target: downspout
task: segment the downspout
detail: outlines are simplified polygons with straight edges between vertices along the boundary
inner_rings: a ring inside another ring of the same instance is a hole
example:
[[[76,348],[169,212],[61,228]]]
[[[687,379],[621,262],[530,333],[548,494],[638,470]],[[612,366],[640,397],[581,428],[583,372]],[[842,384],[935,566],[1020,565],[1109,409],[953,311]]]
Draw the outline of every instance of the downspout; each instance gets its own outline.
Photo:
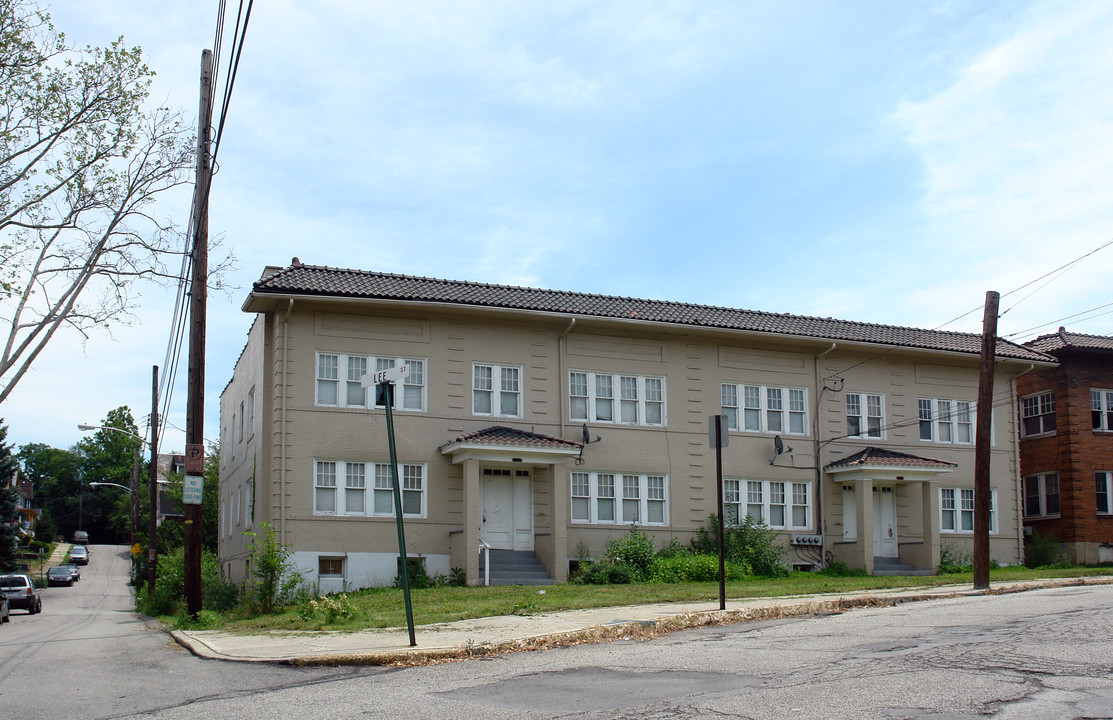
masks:
[[[564,369],[564,361],[566,353],[567,337],[576,324],[576,318],[572,317],[569,325],[562,333],[558,341],[558,410],[560,414],[560,437],[564,438],[566,427],[565,398],[566,398],[564,378],[565,374]]]
[[[1018,556],[1020,564],[1024,564],[1023,497],[1023,476],[1020,462],[1019,443],[1019,427],[1016,427],[1013,434],[1014,460],[1017,471],[1015,477],[1016,517],[1019,523],[1018,528]],[[1012,416],[1017,418],[1018,408],[1018,398],[1017,379],[1033,371],[1035,367],[1033,362],[1029,368],[1018,374],[1011,380],[1010,385],[1011,402],[1013,410]]]
[[[280,480],[279,543],[286,543],[286,528],[285,524],[286,506],[286,464],[287,404],[288,348],[289,318],[294,305],[294,299],[290,297],[282,322],[282,365],[280,389],[281,395],[280,434],[279,442],[280,454]]]
[[[829,348],[815,356],[813,364],[816,392],[813,419],[813,447],[816,487],[815,495],[816,499],[816,527],[821,539],[821,569],[825,554],[824,550],[826,536],[822,511],[822,495],[823,491],[822,480],[822,465],[820,455],[821,450],[820,429],[820,400],[825,388],[820,387],[819,368],[819,360],[837,348],[837,343],[832,342]]]

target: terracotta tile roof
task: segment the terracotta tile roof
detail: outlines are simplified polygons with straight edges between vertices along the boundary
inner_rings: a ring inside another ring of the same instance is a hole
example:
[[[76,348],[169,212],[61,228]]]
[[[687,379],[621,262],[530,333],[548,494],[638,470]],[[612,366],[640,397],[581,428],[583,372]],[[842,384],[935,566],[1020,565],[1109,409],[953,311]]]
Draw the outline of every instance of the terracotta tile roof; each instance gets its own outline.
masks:
[[[845,468],[866,467],[883,467],[904,468],[926,470],[950,470],[956,468],[957,464],[874,447],[867,447],[861,451],[845,458],[832,462],[825,467],[825,471]]]
[[[1058,350],[1069,349],[1094,350],[1106,350],[1113,351],[1113,336],[1092,335],[1068,332],[1064,327],[1060,327],[1058,332],[1040,336],[1034,340],[1024,343],[1024,346],[1044,353],[1053,354]]]
[[[930,330],[675,302],[439,279],[301,264],[296,258],[291,266],[278,270],[268,266],[268,275],[254,283],[252,297],[260,298],[269,295],[300,295],[406,301],[511,309],[578,316],[606,318],[803,337],[834,341],[846,341],[946,351],[976,355],[980,353],[981,339],[977,334]],[[1054,358],[1034,350],[1000,339],[996,345],[999,357],[1039,362],[1055,362]]]
[[[443,452],[445,448],[456,444],[524,447],[534,449],[578,450],[582,448],[581,443],[502,426],[492,426],[475,432],[464,434],[441,446],[439,450]]]

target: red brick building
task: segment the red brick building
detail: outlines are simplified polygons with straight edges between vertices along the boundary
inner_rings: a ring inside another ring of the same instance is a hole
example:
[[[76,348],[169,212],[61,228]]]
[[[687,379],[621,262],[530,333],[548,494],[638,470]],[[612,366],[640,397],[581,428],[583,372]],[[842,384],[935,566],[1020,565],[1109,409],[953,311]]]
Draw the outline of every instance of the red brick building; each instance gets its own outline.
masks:
[[[1113,337],[1072,333],[1061,327],[1057,333],[1042,336],[1025,345],[1058,358],[1059,366],[1023,374],[1016,380],[1020,405],[1020,446],[1024,526],[1042,534],[1052,534],[1059,540],[1069,560],[1080,563],[1113,562]]]

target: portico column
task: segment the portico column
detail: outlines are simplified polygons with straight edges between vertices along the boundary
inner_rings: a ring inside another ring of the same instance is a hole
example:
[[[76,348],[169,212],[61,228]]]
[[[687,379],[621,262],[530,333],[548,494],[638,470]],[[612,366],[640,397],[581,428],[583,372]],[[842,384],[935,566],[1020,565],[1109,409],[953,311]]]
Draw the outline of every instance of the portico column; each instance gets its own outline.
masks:
[[[861,565],[868,573],[872,574],[874,565],[873,479],[871,478],[862,478],[855,481],[855,498],[857,513],[858,560]]]
[[[465,562],[464,567],[468,585],[482,585],[482,578],[480,574],[478,550],[479,546],[480,512],[480,482],[479,461],[472,459],[465,459],[463,463],[463,487],[464,541]]]
[[[555,462],[551,469],[551,488],[552,508],[551,529],[554,563],[551,571],[555,582],[560,583],[567,581],[568,569],[568,526],[570,515],[570,477],[567,462]]]

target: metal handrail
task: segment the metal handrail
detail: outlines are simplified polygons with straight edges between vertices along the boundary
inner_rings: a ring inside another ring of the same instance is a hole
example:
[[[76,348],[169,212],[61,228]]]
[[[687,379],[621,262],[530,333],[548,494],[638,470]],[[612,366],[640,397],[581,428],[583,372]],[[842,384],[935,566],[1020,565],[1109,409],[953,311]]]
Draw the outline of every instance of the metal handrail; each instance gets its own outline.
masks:
[[[479,552],[484,553],[484,573],[483,586],[490,586],[489,578],[490,570],[490,554],[491,546],[480,538],[479,543]]]

